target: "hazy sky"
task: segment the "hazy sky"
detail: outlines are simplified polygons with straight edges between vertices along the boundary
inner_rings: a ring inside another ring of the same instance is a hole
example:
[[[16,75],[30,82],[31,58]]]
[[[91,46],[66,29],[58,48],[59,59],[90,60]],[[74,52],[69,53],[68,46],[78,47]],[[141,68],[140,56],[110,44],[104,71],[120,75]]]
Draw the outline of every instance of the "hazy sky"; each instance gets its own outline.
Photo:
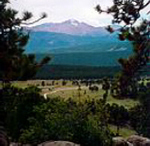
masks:
[[[49,22],[61,22],[70,19],[75,19],[82,22],[85,22],[92,25],[97,26],[107,25],[111,23],[111,16],[109,15],[103,14],[99,15],[95,10],[94,7],[98,4],[99,4],[104,8],[106,8],[111,5],[112,1],[113,0],[10,0],[11,4],[11,8],[12,7],[16,9],[20,11],[18,12],[22,12],[26,10],[31,11],[34,15],[35,17],[33,18],[37,18],[41,13],[41,12],[45,12],[48,14],[48,18],[45,19],[40,22],[40,23]],[[150,6],[149,6],[146,11],[150,10]]]

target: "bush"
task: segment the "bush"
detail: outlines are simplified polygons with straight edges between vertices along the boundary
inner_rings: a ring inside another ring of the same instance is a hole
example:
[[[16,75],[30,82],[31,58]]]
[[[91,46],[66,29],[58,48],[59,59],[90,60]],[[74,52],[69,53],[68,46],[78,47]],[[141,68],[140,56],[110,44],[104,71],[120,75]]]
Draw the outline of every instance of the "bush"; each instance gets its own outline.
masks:
[[[70,100],[66,101],[61,100],[57,98],[53,98],[55,99],[50,99],[50,101],[34,108],[34,117],[29,118],[30,125],[29,128],[25,129],[22,134],[20,138],[20,141],[24,143],[38,143],[49,140],[65,140],[74,142],[86,146],[107,146],[111,145],[111,134],[104,119],[107,119],[103,116],[105,115],[102,107],[99,102],[87,102],[83,104],[78,104]]]
[[[141,105],[139,105],[131,109],[130,113],[130,117],[131,123],[134,128],[138,133],[143,135],[147,137],[150,137],[150,90],[148,89],[146,89],[146,90],[139,93],[138,98],[140,101]]]
[[[126,109],[122,106],[116,105],[118,104],[113,103],[112,105],[108,104],[106,106],[108,112],[110,116],[109,119],[108,123],[109,121],[109,123],[117,126],[117,135],[119,135],[119,131],[120,127],[126,125],[129,120],[129,114],[127,109]]]
[[[39,95],[39,89],[33,86],[23,89],[17,88],[10,85],[6,85],[0,92],[0,102],[3,110],[2,112],[4,116],[3,117],[5,120],[5,126],[7,130],[8,135],[10,136],[13,141],[17,141],[19,139],[21,132],[22,134],[22,129],[27,128],[29,125],[28,118],[33,116],[33,108],[35,105],[39,105],[45,101],[43,97]]]

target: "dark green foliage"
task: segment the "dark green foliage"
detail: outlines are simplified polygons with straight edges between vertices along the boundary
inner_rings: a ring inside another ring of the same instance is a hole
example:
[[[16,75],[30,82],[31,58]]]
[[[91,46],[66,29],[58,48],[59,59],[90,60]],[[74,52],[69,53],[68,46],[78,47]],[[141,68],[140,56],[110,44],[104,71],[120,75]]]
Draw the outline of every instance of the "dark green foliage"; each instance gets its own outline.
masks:
[[[149,89],[145,91],[144,91],[140,93],[139,93],[138,97],[141,103],[142,104],[135,107],[130,110],[130,118],[131,124],[136,131],[140,134],[143,134],[145,136],[150,137],[150,91]]]
[[[5,127],[9,136],[10,136],[13,141],[17,141],[20,136],[21,132],[22,134],[22,129],[26,128],[30,125],[29,124],[27,119],[32,116],[34,116],[33,112],[33,108],[36,104],[36,106],[44,102],[45,101],[43,97],[39,95],[39,89],[33,86],[23,89],[21,89],[14,87],[9,84],[10,85],[6,85],[0,92],[0,100],[1,106],[3,109],[3,120],[5,124]]]
[[[63,80],[62,82],[62,86],[65,86],[67,83],[67,81]]]
[[[9,84],[5,84],[3,88],[0,93],[0,101],[3,111],[3,118],[7,132],[12,141],[35,144],[49,140],[66,140],[81,144],[87,146],[98,146],[100,145],[105,146],[110,146],[112,141],[111,137],[112,133],[109,131],[107,123],[109,116],[103,104],[102,100],[92,101],[87,101],[84,103],[77,103],[69,99],[67,101],[57,98],[50,98],[46,101],[39,93],[41,90],[33,86],[23,89],[18,88],[14,87]]]
[[[109,14],[109,13],[113,15],[113,22],[111,23],[122,23],[125,25],[120,29],[118,29],[119,33],[118,36],[121,41],[127,40],[131,42],[132,41],[134,54],[129,57],[126,59],[120,59],[118,60],[122,67],[122,71],[117,78],[116,82],[118,94],[120,96],[126,97],[129,96],[134,96],[137,94],[136,85],[134,79],[134,78],[143,66],[147,65],[149,61],[150,50],[149,37],[150,33],[149,29],[150,25],[150,21],[148,20],[143,20],[139,26],[134,26],[135,22],[140,18],[140,11],[150,4],[150,1],[140,0],[142,1],[136,0],[133,1],[129,0],[114,0],[113,2],[113,6],[109,7],[106,11],[103,11],[100,6],[97,6],[96,9],[99,13],[105,12]],[[108,30],[112,33],[110,26]]]
[[[52,57],[52,61],[48,64],[53,65],[64,65],[81,66],[104,67],[115,66],[119,66],[119,64],[117,60],[121,57],[127,58],[133,52],[130,49],[125,51],[117,50],[119,49],[125,49],[128,47],[121,46],[117,49],[117,47],[115,52],[115,50],[113,51],[109,50],[111,51],[95,52],[89,52],[83,51],[85,52],[80,52],[74,53],[76,52],[71,53],[70,51],[70,53],[50,54],[44,54],[46,53],[40,54],[41,53],[36,54],[37,61],[39,61],[44,57],[47,55],[50,55],[48,56]],[[100,46],[96,47],[99,48],[100,48]],[[112,48],[111,46],[109,49]]]
[[[149,122],[150,124],[150,115],[142,105],[139,105],[135,107],[130,110],[130,119],[131,125],[136,132],[140,135],[141,135],[141,134],[145,136],[150,137],[149,133],[150,131]]]
[[[116,105],[118,104],[113,104],[111,105],[107,104],[106,107],[110,116],[109,119],[109,123],[112,124],[113,124],[117,126],[117,131],[116,135],[119,135],[119,131],[120,127],[126,125],[129,120],[129,114],[127,109],[126,109],[122,106]]]
[[[37,143],[42,142],[48,140],[63,140],[72,141],[76,143],[80,143],[81,145],[88,146],[107,146],[111,145],[111,134],[107,126],[107,113],[104,112],[103,106],[101,101],[95,101],[83,103],[78,104],[70,99],[68,101],[64,101],[58,98],[51,99],[50,98],[48,103],[45,103],[40,106],[36,106],[34,109],[34,117],[29,118],[30,125],[28,129],[24,130],[22,136],[21,134],[20,141],[21,141],[25,143],[29,142],[30,143]]]
[[[45,86],[45,81],[42,81],[41,85],[44,86]]]
[[[86,66],[82,66],[60,65],[45,65],[39,70],[34,78],[35,79],[68,79],[87,79],[102,78],[106,76],[110,77],[112,78],[120,69],[120,67],[119,66],[109,67],[96,67]]]
[[[141,1],[137,0],[132,1],[130,0],[114,0],[113,2],[113,6],[109,7],[106,11],[102,10],[100,6],[98,5],[96,8],[96,9],[99,13],[106,12],[109,14],[110,13],[112,13],[114,18],[113,19],[113,23],[119,23],[123,22],[127,25],[131,25],[135,23],[138,18],[140,18],[140,11],[144,9],[144,8],[150,4],[150,1],[140,0]]]
[[[94,90],[94,92],[99,90],[99,87],[94,85],[95,86],[89,86],[89,90],[93,92]]]
[[[139,98],[140,102],[145,108],[148,111],[150,112],[150,89],[148,87],[145,87],[145,86],[143,87],[144,89],[140,92],[138,97]],[[144,87],[145,87],[145,88]]]
[[[32,77],[36,72],[39,67],[37,63],[35,61],[35,57],[33,56],[24,54],[24,47],[25,47],[27,43],[29,38],[29,34],[24,32],[22,27],[20,26],[32,17],[32,13],[28,12],[24,12],[22,18],[18,18],[17,16],[18,12],[14,9],[8,8],[7,4],[10,2],[5,0],[0,0],[0,80],[5,81],[15,80],[16,79],[21,80],[21,79],[25,80]],[[45,59],[40,63],[38,64],[42,65],[48,62],[49,61],[49,57]],[[44,18],[44,16],[43,16],[38,19],[39,20]]]
[[[34,55],[28,55],[24,54],[24,47],[25,47],[27,43],[29,38],[29,34],[24,31],[22,25],[23,24],[32,17],[32,13],[28,12],[24,12],[22,17],[20,18],[17,16],[18,12],[15,10],[8,7],[9,1],[10,0],[0,0],[0,80],[4,83],[8,82],[12,80],[25,80],[30,78],[34,76],[41,65],[42,65],[46,63],[51,59],[49,57],[44,59],[40,64],[36,63]],[[21,132],[21,129],[27,125],[27,120],[28,114],[31,114],[32,108],[33,106],[29,103],[31,99],[31,102],[33,102],[32,98],[29,99],[27,98],[32,95],[34,96],[33,92],[29,93],[29,92],[25,90],[17,89],[10,87],[3,86],[0,90],[0,126],[6,126],[6,129],[13,139],[14,140],[16,140]],[[46,17],[45,13],[37,20],[38,21]],[[25,106],[23,106],[27,104],[28,104],[32,107]]]
[[[107,78],[104,78],[103,81],[102,85],[102,89],[106,91],[107,93],[110,88],[110,84]]]

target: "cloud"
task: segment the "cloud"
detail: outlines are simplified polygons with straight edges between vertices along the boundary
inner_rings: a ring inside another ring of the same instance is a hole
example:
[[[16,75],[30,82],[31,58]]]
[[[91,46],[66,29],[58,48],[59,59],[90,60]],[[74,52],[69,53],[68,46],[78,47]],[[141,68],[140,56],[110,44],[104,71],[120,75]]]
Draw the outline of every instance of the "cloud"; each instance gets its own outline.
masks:
[[[99,15],[94,9],[94,7],[98,4],[99,4],[105,9],[112,4],[112,0],[10,0],[11,4],[11,8],[12,7],[16,9],[20,12],[27,10],[32,12],[34,15],[35,16],[34,19],[38,18],[38,17],[41,12],[45,12],[48,14],[48,18],[47,18],[41,22],[39,23],[48,22],[59,22],[64,21],[68,19],[72,19],[72,18],[97,26],[110,24],[111,22],[111,16],[104,14]],[[150,7],[146,9],[150,11]],[[143,13],[146,11],[142,12]]]
[[[105,16],[103,15],[100,16],[94,9],[94,7],[98,4],[100,4],[104,6],[109,5],[110,5],[111,0],[102,0],[10,0],[11,4],[10,6],[16,9],[20,12],[22,12],[26,10],[30,11],[34,14],[35,18],[34,16],[35,19],[38,18],[38,17],[41,12],[45,12],[48,14],[48,18],[44,20],[41,22],[39,23],[48,22],[59,22],[74,18],[80,21],[86,22],[92,25],[98,26],[102,24],[100,20],[104,18],[111,18],[106,15]]]

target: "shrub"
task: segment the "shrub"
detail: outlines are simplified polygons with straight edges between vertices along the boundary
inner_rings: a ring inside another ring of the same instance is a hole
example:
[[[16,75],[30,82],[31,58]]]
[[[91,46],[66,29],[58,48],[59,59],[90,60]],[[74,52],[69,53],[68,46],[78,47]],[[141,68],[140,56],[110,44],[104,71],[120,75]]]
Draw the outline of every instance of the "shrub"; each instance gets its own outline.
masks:
[[[103,111],[104,113],[102,106],[100,106],[100,102],[87,102],[83,104],[78,104],[73,101],[70,98],[68,101],[64,101],[57,98],[49,99],[49,100],[50,101],[39,106],[35,106],[34,111],[34,117],[29,118],[30,125],[29,128],[25,129],[22,134],[20,138],[20,141],[24,143],[39,143],[48,140],[65,140],[74,142],[86,146],[107,146],[111,145],[111,134],[107,126],[106,122],[104,122],[104,116]],[[93,109],[95,109],[94,111],[93,113]]]
[[[17,141],[20,136],[21,132],[22,134],[22,129],[23,129],[29,126],[28,118],[33,116],[33,107],[36,105],[38,105],[45,101],[43,97],[39,95],[39,89],[33,86],[23,89],[18,88],[8,85],[6,85],[0,92],[0,101],[3,111],[4,115],[3,117],[5,120],[5,126],[7,130],[8,135],[10,136],[13,141]]]

